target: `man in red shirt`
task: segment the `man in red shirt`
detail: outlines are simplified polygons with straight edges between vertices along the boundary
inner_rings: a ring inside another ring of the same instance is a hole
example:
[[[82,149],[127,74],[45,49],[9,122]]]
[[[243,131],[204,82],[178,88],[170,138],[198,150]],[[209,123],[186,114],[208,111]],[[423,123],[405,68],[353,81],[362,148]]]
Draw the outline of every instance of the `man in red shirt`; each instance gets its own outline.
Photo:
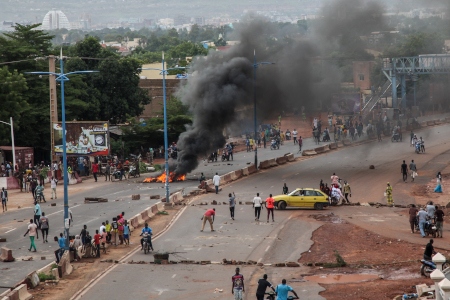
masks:
[[[272,220],[274,223],[274,199],[272,198],[272,194],[270,194],[268,198],[265,200],[265,204],[267,211],[267,222],[269,222],[269,217],[271,213],[272,215]]]
[[[97,174],[99,170],[99,166],[96,160],[92,166],[92,170],[95,181],[96,183],[97,181]]]
[[[99,234],[99,230],[96,230],[96,234],[94,236],[94,241],[97,252],[97,256],[99,259],[100,255],[100,241],[102,237],[102,236],[103,235]]]
[[[201,232],[203,232],[207,220],[208,220],[210,224],[212,233],[214,231],[216,231],[213,229],[213,225],[215,214],[215,208],[207,210],[202,218],[203,222],[202,223],[202,227]]]

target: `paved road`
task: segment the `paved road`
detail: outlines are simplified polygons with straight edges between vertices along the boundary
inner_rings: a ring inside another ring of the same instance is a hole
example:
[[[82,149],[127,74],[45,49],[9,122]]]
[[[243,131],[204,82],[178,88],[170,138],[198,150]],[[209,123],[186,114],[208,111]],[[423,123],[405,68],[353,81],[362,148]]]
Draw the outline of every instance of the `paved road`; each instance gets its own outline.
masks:
[[[197,201],[226,201],[228,193],[234,191],[239,200],[250,201],[257,191],[265,198],[270,193],[279,194],[284,181],[290,188],[301,187],[317,187],[321,178],[327,183],[333,172],[350,182],[353,196],[351,201],[384,201],[383,194],[387,180],[394,185],[394,200],[401,205],[415,201],[404,193],[403,187],[411,184],[404,184],[401,179],[400,168],[401,161],[415,159],[419,170],[426,167],[435,156],[446,152],[449,146],[442,142],[442,136],[448,136],[450,132],[450,125],[423,129],[420,134],[425,138],[427,149],[426,154],[416,154],[407,142],[393,143],[389,140],[350,147],[298,162],[263,171],[225,186],[219,195],[209,194],[199,197]],[[303,252],[308,250],[311,244],[310,238],[312,233],[320,224],[307,217],[311,214],[333,211],[357,216],[360,222],[374,223],[367,216],[366,210],[373,211],[377,208],[355,207],[347,207],[329,208],[322,212],[306,210],[290,209],[276,212],[274,223],[254,222],[251,206],[241,205],[237,207],[235,222],[230,219],[227,205],[216,206],[217,216],[215,224],[217,232],[199,232],[200,217],[207,207],[197,205],[186,207],[184,212],[171,228],[154,242],[155,249],[173,252],[184,252],[171,259],[186,259],[220,261],[224,258],[239,260],[253,260],[269,263],[297,260]],[[196,295],[195,299],[229,299],[231,295],[229,289],[232,268],[217,265],[207,266],[161,266],[149,265],[141,266],[121,264],[84,294],[84,298],[123,296],[131,294],[138,299],[142,299],[160,296],[161,299],[179,299]],[[257,267],[246,266],[242,271],[248,280],[247,297],[252,296],[255,288],[254,284],[262,273],[266,271],[275,283],[286,277],[304,299],[322,299],[318,294],[320,287],[314,283],[301,281],[301,276],[306,270],[266,267],[262,271]],[[138,251],[127,260],[151,260],[151,257]],[[372,218],[390,220],[395,216],[395,209],[388,213],[380,213]],[[112,285],[110,281],[131,283],[118,286]],[[223,293],[214,293],[215,288],[224,289]],[[368,170],[371,164],[375,165],[375,170]],[[394,221],[391,226],[392,231],[396,226]]]
[[[383,201],[383,193],[386,181],[396,184],[401,181],[399,167],[402,159],[416,159],[420,171],[433,157],[433,151],[440,154],[447,146],[442,141],[442,136],[448,136],[450,129],[449,125],[423,129],[420,133],[426,140],[427,154],[416,155],[407,143],[374,142],[333,152],[297,163],[263,171],[256,175],[233,183],[224,188],[219,200],[226,200],[226,193],[234,191],[241,200],[251,200],[257,190],[265,197],[270,193],[276,194],[280,192],[282,184],[286,182],[290,188],[311,186],[316,188],[320,179],[327,181],[330,175],[334,172],[351,183],[353,191],[353,201],[367,202],[372,201]],[[291,227],[291,221],[286,221],[288,217],[277,218],[275,225],[255,224],[248,222],[241,223],[240,217],[232,224],[219,219],[218,224],[222,225],[220,236],[212,236],[199,237],[194,224],[198,222],[203,208],[190,207],[182,218],[188,223],[195,222],[189,226],[174,227],[160,243],[168,250],[195,248],[186,254],[197,258],[203,252],[212,259],[221,260],[223,254],[229,252],[228,248],[219,250],[218,246],[212,247],[200,246],[202,241],[216,243],[225,247],[230,242],[235,248],[231,252],[241,259],[262,258],[266,260],[273,249],[278,248],[277,253],[285,253],[283,258],[295,260],[289,247],[285,247],[264,241],[264,234],[279,235],[281,226]],[[140,193],[142,199],[147,199],[150,194],[164,194],[164,184],[143,184],[132,180],[131,182],[99,183],[99,188],[77,194],[70,197],[70,205],[74,214],[75,222],[71,232],[78,233],[84,223],[94,231],[103,219],[110,219],[119,212],[125,211],[127,216],[131,216],[150,206],[154,201],[147,200],[131,201],[131,194]],[[8,242],[1,245],[12,249],[18,261],[8,264],[7,269],[3,269],[0,281],[0,286],[10,286],[22,279],[28,273],[49,263],[57,246],[53,241],[43,245],[41,240],[37,240],[38,252],[32,254],[34,261],[26,262],[20,259],[31,254],[27,251],[29,240],[22,235],[26,230],[26,223],[32,216],[32,209],[23,209],[3,214],[0,225],[0,235],[7,238]],[[253,162],[254,153],[241,152],[235,154],[235,161],[227,163],[203,163],[188,177],[193,178],[202,171],[209,177],[216,172],[222,174],[246,166],[248,162]],[[43,210],[49,215],[51,223],[50,236],[58,234],[62,229],[62,200],[58,198],[56,207],[43,206]],[[260,160],[276,157],[288,152],[296,153],[297,146],[289,142],[279,150],[261,149],[258,154]],[[171,183],[171,191],[183,189],[187,192],[196,187],[197,181]],[[110,202],[102,204],[84,204],[83,199],[87,196],[109,197]],[[397,203],[410,203],[403,188],[394,187],[394,198]],[[303,148],[311,148],[315,146],[311,139],[305,139]],[[222,236],[234,231],[243,236],[231,238]],[[206,195],[202,200],[216,198],[215,195]],[[243,241],[250,242],[245,249],[241,249]],[[370,164],[376,165],[375,170],[367,170]],[[301,227],[308,226],[309,222],[302,222]],[[374,177],[384,179],[374,181]],[[47,260],[39,260],[44,255]],[[308,229],[304,238],[310,234]],[[252,213],[244,212],[247,216]],[[270,245],[269,250],[264,250]]]

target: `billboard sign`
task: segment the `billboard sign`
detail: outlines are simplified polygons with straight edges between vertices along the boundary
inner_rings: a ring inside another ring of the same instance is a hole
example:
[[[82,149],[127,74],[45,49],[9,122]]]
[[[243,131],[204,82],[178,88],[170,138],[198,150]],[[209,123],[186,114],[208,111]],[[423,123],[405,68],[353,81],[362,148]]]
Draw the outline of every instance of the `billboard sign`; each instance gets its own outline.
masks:
[[[361,102],[359,93],[345,93],[341,94],[333,94],[332,99],[331,107],[333,113],[339,115],[351,115],[360,113]]]
[[[66,149],[67,155],[93,155],[98,156],[109,155],[109,126],[108,122],[100,121],[79,121],[75,122],[66,122]],[[55,145],[53,146],[55,154],[61,155],[63,151],[62,142],[62,123],[54,123],[53,125]]]

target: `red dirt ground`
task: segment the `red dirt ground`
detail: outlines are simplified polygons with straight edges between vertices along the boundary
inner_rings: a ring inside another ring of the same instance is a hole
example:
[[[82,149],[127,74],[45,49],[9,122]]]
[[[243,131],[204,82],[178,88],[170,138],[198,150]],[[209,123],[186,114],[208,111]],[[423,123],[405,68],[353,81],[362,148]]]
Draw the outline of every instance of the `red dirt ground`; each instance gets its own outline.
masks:
[[[369,300],[392,299],[398,295],[415,292],[415,285],[423,283],[434,284],[431,280],[420,276],[419,270],[421,265],[419,261],[423,254],[425,245],[418,245],[399,240],[388,239],[341,220],[337,215],[327,214],[329,215],[312,215],[310,216],[326,223],[315,231],[312,238],[314,243],[309,252],[303,253],[299,263],[313,263],[321,265],[325,263],[336,263],[336,258],[334,253],[335,249],[347,263],[347,267],[335,268],[328,268],[320,266],[312,266],[310,274],[355,274],[366,273],[379,275],[379,279],[358,283],[334,284],[319,284],[327,289],[319,294],[329,300],[365,299]],[[447,257],[449,252],[436,249]]]

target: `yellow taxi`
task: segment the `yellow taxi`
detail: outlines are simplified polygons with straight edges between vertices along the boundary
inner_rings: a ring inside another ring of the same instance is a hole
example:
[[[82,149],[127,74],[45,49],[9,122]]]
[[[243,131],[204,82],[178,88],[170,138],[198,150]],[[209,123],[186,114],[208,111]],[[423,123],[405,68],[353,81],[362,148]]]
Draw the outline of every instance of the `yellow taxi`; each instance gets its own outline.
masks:
[[[311,188],[298,188],[288,194],[284,195],[278,195],[273,197],[275,207],[281,210],[285,209],[287,207],[312,208],[319,210],[321,210],[325,207],[329,206],[329,202],[328,197],[326,194],[319,190]]]

